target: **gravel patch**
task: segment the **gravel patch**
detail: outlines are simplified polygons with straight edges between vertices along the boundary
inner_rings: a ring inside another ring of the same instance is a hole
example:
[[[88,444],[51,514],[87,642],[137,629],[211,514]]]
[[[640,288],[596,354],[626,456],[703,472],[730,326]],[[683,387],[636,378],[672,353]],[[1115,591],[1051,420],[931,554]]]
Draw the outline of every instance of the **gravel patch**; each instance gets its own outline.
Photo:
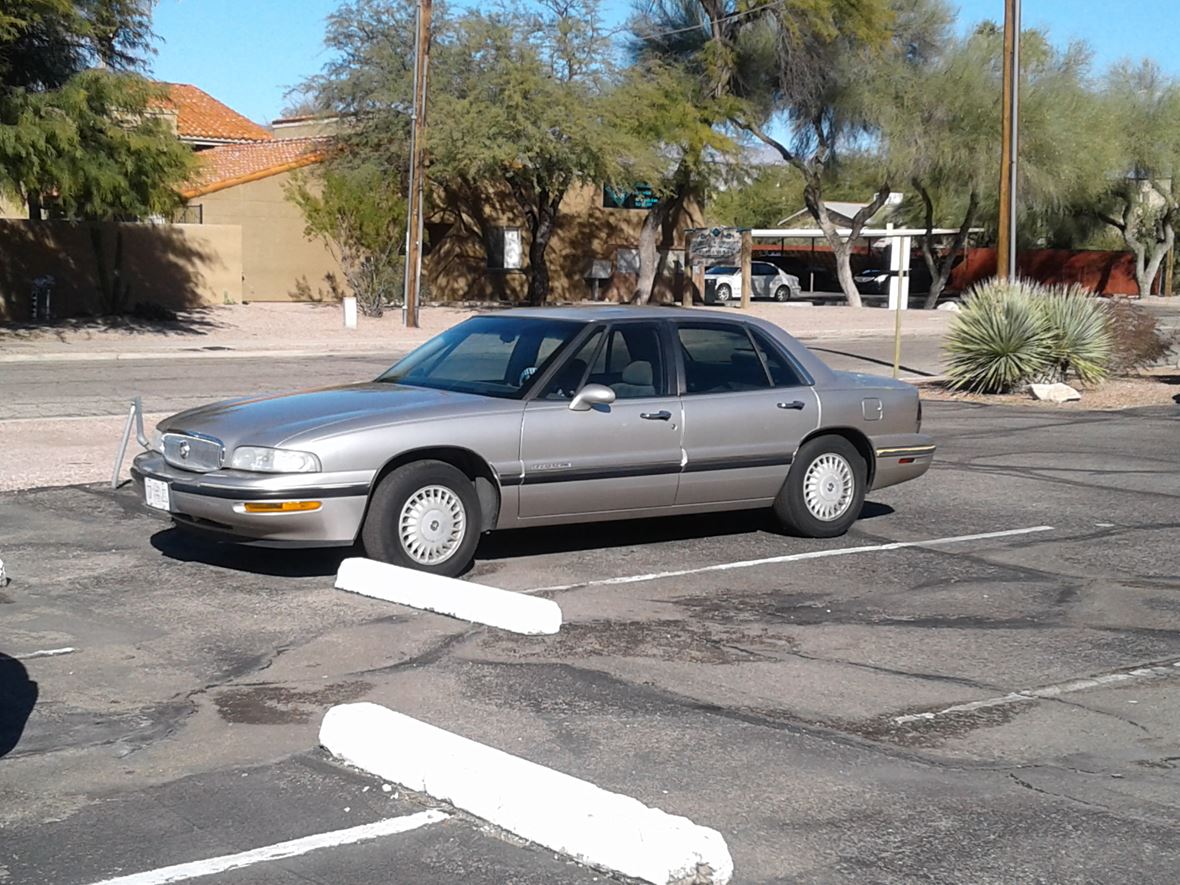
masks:
[[[1133,377],[1112,378],[1093,388],[1072,384],[1081,394],[1081,400],[1059,404],[1037,400],[1027,393],[986,395],[956,391],[938,383],[923,386],[922,399],[992,404],[1021,405],[1052,410],[1081,411],[1094,410],[1110,411],[1145,406],[1180,404],[1180,370],[1167,370]]]

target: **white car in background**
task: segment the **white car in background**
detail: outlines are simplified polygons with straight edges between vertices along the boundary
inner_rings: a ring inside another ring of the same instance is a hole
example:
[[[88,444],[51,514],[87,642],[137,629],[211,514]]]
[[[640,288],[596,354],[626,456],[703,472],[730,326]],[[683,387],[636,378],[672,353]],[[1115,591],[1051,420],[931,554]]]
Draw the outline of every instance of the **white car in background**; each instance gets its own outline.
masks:
[[[801,286],[798,278],[767,262],[755,262],[751,264],[752,298],[763,298],[783,302],[800,297]],[[713,283],[714,298],[716,302],[722,303],[741,298],[741,274],[740,267],[731,265],[719,265],[708,268],[705,273],[706,285]]]

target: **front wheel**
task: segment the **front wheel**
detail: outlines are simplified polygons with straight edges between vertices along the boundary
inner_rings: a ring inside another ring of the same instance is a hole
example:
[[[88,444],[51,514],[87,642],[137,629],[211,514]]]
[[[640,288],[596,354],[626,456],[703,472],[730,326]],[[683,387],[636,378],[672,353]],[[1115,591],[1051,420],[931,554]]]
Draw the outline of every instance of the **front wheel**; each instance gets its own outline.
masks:
[[[860,515],[866,490],[867,466],[864,459],[853,445],[843,437],[831,435],[816,437],[801,446],[792,464],[788,476],[773,505],[774,512],[784,529],[805,537],[824,538],[843,535]]]
[[[728,302],[732,296],[732,290],[730,286],[726,284],[721,284],[716,289],[716,300],[721,303]]]
[[[365,550],[370,557],[381,561],[430,573],[452,577],[459,574],[470,564],[479,539],[480,507],[473,483],[459,470],[446,462],[427,460],[405,465],[388,474],[379,484],[373,494],[361,534]]]
[[[778,302],[784,302],[789,300],[792,294],[791,289],[787,286],[784,285],[777,288],[774,295],[774,300]]]

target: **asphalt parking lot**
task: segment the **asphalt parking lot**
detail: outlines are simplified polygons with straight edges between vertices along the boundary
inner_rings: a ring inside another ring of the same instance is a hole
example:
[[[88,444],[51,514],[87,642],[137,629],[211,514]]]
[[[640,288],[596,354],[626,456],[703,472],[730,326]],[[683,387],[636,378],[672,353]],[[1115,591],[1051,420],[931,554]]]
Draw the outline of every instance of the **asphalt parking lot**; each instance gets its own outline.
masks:
[[[871,494],[861,520],[845,538],[817,541],[780,536],[754,513],[499,534],[485,538],[469,579],[515,591],[550,588],[566,619],[556,637],[517,636],[336,591],[332,580],[344,551],[274,552],[216,547],[188,540],[146,514],[128,490],[69,487],[0,494],[0,553],[13,580],[0,600],[0,882],[83,885],[421,812],[431,802],[335,763],[316,746],[319,721],[333,703],[367,699],[716,828],[730,845],[738,882],[1170,882],[1180,856],[1180,452],[1176,409],[1064,414],[1047,409],[928,403],[925,424],[941,447],[925,479]],[[612,880],[444,807],[449,817],[412,830],[208,876],[217,883],[389,882],[568,883]]]

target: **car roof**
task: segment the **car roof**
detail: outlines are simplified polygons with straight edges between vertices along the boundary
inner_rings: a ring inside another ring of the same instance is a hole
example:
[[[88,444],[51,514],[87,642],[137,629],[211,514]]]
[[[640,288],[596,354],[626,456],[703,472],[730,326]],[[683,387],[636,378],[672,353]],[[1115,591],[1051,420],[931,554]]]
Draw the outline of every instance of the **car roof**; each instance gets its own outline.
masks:
[[[663,306],[609,305],[588,306],[517,308],[483,315],[529,317],[547,319],[560,319],[586,322],[622,319],[685,319],[706,317],[733,320],[746,320],[746,317],[736,316],[730,311]]]

